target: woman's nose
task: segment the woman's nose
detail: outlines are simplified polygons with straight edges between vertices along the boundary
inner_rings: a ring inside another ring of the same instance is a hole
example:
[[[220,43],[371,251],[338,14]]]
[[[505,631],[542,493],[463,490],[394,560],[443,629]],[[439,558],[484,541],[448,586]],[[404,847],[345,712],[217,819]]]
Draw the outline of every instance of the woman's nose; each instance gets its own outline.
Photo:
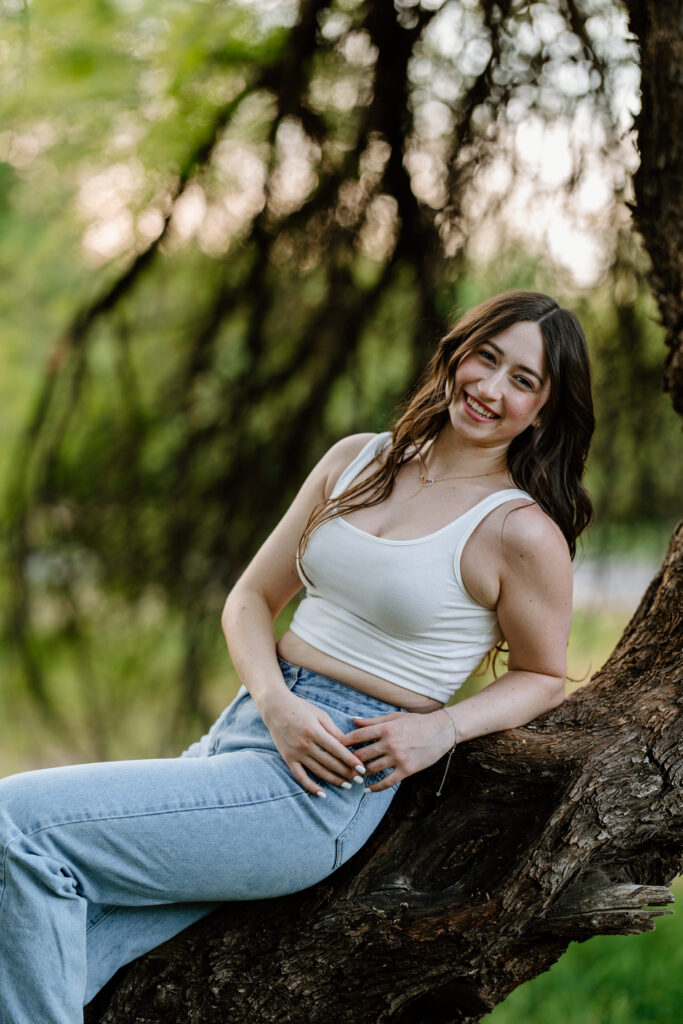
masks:
[[[495,372],[482,378],[478,383],[478,390],[482,397],[487,397],[491,399],[495,399],[499,398],[502,392],[502,374]]]

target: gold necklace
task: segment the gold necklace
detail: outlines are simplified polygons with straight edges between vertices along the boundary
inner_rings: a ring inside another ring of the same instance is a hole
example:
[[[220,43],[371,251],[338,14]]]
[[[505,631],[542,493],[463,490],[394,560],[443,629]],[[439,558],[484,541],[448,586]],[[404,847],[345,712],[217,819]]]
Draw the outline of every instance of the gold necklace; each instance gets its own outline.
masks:
[[[445,480],[480,480],[482,476],[496,476],[496,474],[501,472],[500,469],[495,469],[493,473],[479,473],[475,476],[439,476],[438,478],[431,476],[424,476],[420,472],[420,478],[425,487],[431,487],[432,483],[441,483]]]
[[[482,474],[470,475],[457,475],[438,478],[433,478],[427,475],[427,470],[420,448],[416,452],[421,468],[417,470],[422,481],[423,487],[427,487],[431,486],[435,483],[455,479],[477,479],[491,476],[501,472],[501,469]],[[433,442],[431,443],[427,454],[430,454],[433,447]]]
[[[437,482],[442,482],[446,480],[459,479],[476,479],[498,474],[502,470],[497,470],[488,473],[475,475],[463,476],[449,476],[441,478],[437,478],[425,477],[421,471],[419,473],[421,479],[424,487],[428,487]]]

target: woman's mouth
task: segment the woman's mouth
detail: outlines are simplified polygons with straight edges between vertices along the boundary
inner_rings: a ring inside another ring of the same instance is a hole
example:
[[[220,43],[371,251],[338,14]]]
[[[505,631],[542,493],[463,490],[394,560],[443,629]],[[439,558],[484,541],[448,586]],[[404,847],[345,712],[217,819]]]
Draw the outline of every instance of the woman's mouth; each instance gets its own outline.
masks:
[[[484,420],[488,421],[500,418],[500,416],[470,396],[467,392],[463,392],[464,403],[469,415],[478,420]]]

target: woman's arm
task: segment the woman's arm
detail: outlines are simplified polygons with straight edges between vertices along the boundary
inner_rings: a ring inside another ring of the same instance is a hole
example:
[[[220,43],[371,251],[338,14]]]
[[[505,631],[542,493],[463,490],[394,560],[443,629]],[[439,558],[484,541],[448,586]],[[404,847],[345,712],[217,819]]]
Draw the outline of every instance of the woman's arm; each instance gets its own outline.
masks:
[[[288,602],[301,588],[295,557],[299,539],[314,507],[328,495],[338,476],[374,434],[360,434],[345,438],[332,447],[309,474],[288,510],[234,585],[226,600],[221,619],[223,630],[237,675],[253,698],[280,752],[297,780],[311,793],[325,794],[306,772],[307,767],[327,781],[340,785],[355,776],[359,758],[341,743],[343,734],[326,713],[291,693],[286,686],[277,659],[273,621]]]
[[[572,582],[571,562],[566,543],[557,526],[537,506],[524,506],[505,516],[500,541],[500,590],[496,609],[500,626],[509,648],[508,670],[480,692],[452,706],[426,715],[393,714],[374,719],[357,720],[362,727],[347,735],[344,742],[354,744],[370,740],[376,741],[358,752],[373,771],[392,766],[395,771],[371,788],[377,792],[434,763],[457,742],[525,724],[563,701],[566,670],[566,650],[571,620]]]
[[[508,670],[478,693],[446,710],[455,723],[459,741],[524,724],[563,701],[565,692],[566,652],[571,622],[572,596],[572,566],[566,543],[558,527],[536,505],[517,509],[505,517],[501,537],[501,556],[500,593],[496,609],[498,620],[509,649]]]

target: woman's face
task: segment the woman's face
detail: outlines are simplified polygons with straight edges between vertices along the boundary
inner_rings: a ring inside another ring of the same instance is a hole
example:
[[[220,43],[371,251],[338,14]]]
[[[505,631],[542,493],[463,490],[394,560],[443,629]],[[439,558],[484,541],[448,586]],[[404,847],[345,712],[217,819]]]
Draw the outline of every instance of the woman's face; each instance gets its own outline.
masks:
[[[538,324],[531,321],[519,321],[482,344],[463,358],[456,369],[449,412],[452,425],[459,435],[486,445],[508,444],[528,427],[536,424],[551,391],[542,333]]]

